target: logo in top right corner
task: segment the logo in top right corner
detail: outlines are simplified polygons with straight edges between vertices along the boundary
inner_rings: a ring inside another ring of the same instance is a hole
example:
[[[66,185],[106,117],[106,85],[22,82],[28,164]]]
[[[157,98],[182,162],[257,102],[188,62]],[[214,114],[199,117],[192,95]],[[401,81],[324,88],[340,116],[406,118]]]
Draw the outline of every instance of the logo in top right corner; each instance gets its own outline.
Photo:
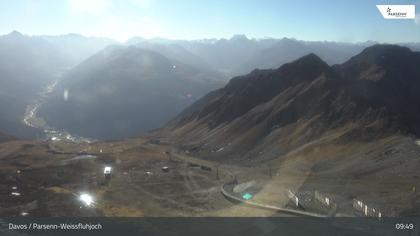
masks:
[[[415,19],[415,5],[376,5],[378,9],[384,18],[385,19]]]

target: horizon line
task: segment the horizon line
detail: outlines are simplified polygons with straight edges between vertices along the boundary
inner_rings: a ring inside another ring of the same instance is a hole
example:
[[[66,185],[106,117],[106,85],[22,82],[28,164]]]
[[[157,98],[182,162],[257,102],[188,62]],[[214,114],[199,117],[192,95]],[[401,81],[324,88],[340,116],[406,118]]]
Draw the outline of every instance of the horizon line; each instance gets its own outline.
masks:
[[[234,33],[229,37],[206,37],[194,39],[186,39],[165,37],[159,36],[149,37],[145,37],[140,35],[131,37],[125,40],[121,41],[110,37],[102,36],[91,35],[87,35],[80,33],[75,33],[71,32],[63,34],[28,34],[18,30],[13,30],[8,33],[4,33],[0,34],[0,37],[6,36],[15,33],[17,33],[27,37],[60,37],[73,35],[88,38],[106,39],[118,44],[127,44],[130,40],[137,39],[142,39],[146,41],[151,40],[161,40],[184,41],[188,41],[192,42],[197,41],[212,41],[231,40],[237,37],[241,37],[248,40],[252,41],[275,40],[282,40],[286,39],[298,41],[303,42],[310,42],[331,43],[354,44],[374,43],[379,44],[401,44],[420,43],[420,40],[416,42],[414,41],[393,41],[395,42],[384,41],[370,40],[350,42],[350,41],[321,40],[312,40],[298,39],[294,37],[290,37],[286,36],[282,37],[273,37],[269,36],[259,37],[249,37],[245,34],[241,33]]]

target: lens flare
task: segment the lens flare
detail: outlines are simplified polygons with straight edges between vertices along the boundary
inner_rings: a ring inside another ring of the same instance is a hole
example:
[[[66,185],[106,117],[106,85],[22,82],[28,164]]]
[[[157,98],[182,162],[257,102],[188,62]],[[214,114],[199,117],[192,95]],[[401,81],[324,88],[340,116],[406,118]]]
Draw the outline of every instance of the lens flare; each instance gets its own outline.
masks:
[[[82,193],[81,195],[80,193],[79,200],[85,204],[85,206],[89,207],[93,205],[94,203],[93,197],[89,194],[85,193]]]

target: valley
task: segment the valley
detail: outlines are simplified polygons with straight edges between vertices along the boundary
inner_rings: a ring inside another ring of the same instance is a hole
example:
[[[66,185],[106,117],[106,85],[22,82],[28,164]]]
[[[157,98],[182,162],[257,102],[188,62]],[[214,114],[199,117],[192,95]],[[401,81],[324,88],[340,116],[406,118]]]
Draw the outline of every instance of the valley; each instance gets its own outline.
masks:
[[[109,217],[146,216],[192,216],[196,217],[237,216],[252,217],[256,216],[373,217],[414,216],[420,214],[420,196],[417,191],[420,149],[418,144],[420,112],[416,108],[420,103],[418,73],[419,53],[402,46],[379,44],[365,48],[361,45],[345,45],[346,51],[340,58],[341,64],[331,65],[314,53],[304,54],[317,48],[318,43],[308,43],[301,49],[302,42],[284,39],[275,44],[283,51],[289,47],[291,56],[279,57],[275,64],[282,65],[274,69],[254,69],[250,73],[233,77],[224,87],[224,77],[234,72],[223,73],[205,65],[210,64],[224,71],[239,69],[241,63],[222,66],[211,56],[201,58],[192,51],[208,52],[210,47],[219,47],[217,51],[234,44],[230,50],[245,50],[241,44],[254,45],[258,42],[235,36],[228,42],[220,41],[206,49],[201,42],[178,42],[179,46],[169,45],[159,47],[152,42],[141,42],[126,46],[114,45],[100,50],[77,65],[43,80],[37,93],[25,102],[26,110],[20,121],[29,130],[36,131],[36,138],[5,137],[0,144],[0,193],[0,216],[105,216]],[[245,53],[248,57],[259,50],[255,48]],[[324,58],[332,52],[320,51]],[[27,38],[14,32],[13,37]],[[348,53],[360,50],[351,58]]]
[[[47,124],[44,118],[39,117],[38,113],[40,108],[48,97],[54,90],[57,85],[59,78],[53,81],[49,84],[38,94],[38,98],[34,100],[32,104],[27,105],[25,113],[23,118],[23,122],[26,126],[37,129],[43,131],[43,138],[49,139],[51,141],[58,141],[65,140],[78,143],[89,142],[95,141],[94,140],[86,138],[73,135],[62,129],[58,129]]]

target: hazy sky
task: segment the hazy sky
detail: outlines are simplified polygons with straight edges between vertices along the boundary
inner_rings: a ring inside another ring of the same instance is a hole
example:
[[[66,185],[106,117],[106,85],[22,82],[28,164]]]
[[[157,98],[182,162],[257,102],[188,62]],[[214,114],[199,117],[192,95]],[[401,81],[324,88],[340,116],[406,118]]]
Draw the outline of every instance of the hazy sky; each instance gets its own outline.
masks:
[[[371,0],[353,0],[349,1],[339,0],[324,1],[280,0],[0,0],[0,34],[6,34],[13,30],[17,30],[28,35],[78,33],[88,36],[103,36],[122,41],[134,36],[151,37],[164,37],[178,39],[220,38],[229,38],[234,34],[245,34],[249,37],[272,37],[276,38],[289,37],[305,40],[361,41],[374,40],[383,42],[420,41],[420,17],[415,20],[384,20],[376,8],[375,4],[417,4],[417,16],[420,16],[420,0],[416,1],[402,0],[387,1]]]

